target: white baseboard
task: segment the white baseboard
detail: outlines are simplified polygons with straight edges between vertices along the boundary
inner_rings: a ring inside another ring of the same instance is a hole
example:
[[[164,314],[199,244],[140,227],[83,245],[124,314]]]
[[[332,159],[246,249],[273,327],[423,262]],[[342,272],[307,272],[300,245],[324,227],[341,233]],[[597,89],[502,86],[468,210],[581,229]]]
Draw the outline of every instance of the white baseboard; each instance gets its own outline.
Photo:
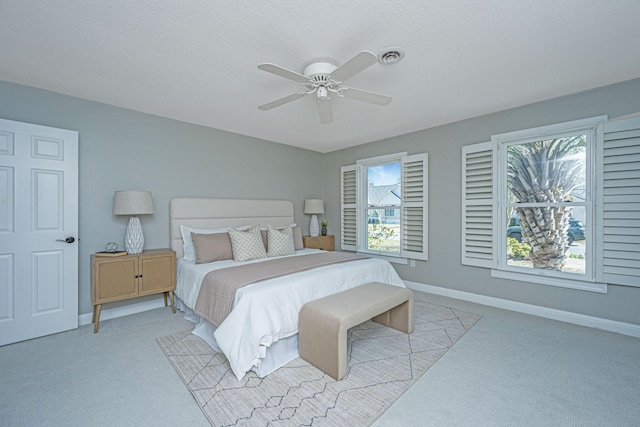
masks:
[[[635,337],[640,338],[640,325],[622,322],[601,318],[555,309],[523,303],[487,296],[420,283],[408,281],[404,281],[408,288],[432,294],[443,296],[508,310],[541,317],[613,332]]]
[[[164,307],[164,300],[162,298],[129,304],[125,306],[118,307],[107,309],[102,309],[100,317],[100,321],[102,321],[129,315],[138,313],[158,308]],[[93,323],[92,322],[93,313],[87,313],[79,315],[78,320],[80,326]]]
[[[622,322],[560,310],[497,298],[410,281],[404,281],[408,288],[428,293],[457,299],[508,310],[541,317],[618,333],[640,338],[640,325]],[[158,308],[164,307],[163,299],[156,299],[148,301],[130,304],[124,306],[103,310],[100,317],[101,321],[120,317]],[[79,316],[78,325],[92,324],[92,313],[86,313]]]

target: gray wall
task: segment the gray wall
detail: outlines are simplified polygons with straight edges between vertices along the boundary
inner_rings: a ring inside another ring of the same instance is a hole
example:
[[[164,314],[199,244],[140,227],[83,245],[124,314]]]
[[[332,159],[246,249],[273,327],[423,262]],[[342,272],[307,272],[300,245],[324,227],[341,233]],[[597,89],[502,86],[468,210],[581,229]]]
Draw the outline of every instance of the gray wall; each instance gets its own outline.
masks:
[[[489,140],[493,134],[605,114],[612,118],[640,111],[640,78],[624,83],[405,135],[323,155],[318,153],[171,120],[27,87],[0,82],[0,117],[78,131],[80,136],[80,260],[79,283],[80,313],[91,313],[89,254],[103,249],[106,242],[116,240],[122,247],[127,218],[112,216],[113,191],[127,189],[140,189],[153,191],[155,215],[142,217],[146,247],[168,247],[168,202],[176,196],[285,199],[294,200],[296,219],[306,232],[309,220],[302,213],[304,198],[324,198],[330,233],[339,236],[339,168],[358,159],[401,151],[429,153],[429,261],[416,263],[416,267],[396,266],[403,279],[458,290],[632,323],[640,324],[640,288],[610,286],[606,295],[491,278],[489,270],[464,266],[460,264],[461,214],[461,146]]]
[[[177,197],[210,197],[284,199],[294,201],[295,220],[308,232],[309,218],[303,214],[304,198],[322,198],[323,154],[172,120],[0,81],[0,118],[79,131],[79,314],[92,312],[90,284],[90,254],[104,249],[106,242],[115,241],[122,247],[128,217],[112,216],[113,193],[117,190],[139,189],[152,191],[155,213],[141,217],[147,248],[169,247],[168,205],[171,199]],[[108,307],[126,304],[118,303]]]
[[[423,262],[417,261],[415,267],[395,266],[403,279],[452,289],[636,324],[640,324],[640,288],[610,286],[607,295],[492,278],[489,270],[461,265],[461,148],[465,145],[488,141],[495,134],[606,114],[612,118],[640,112],[640,78],[631,81],[549,101],[543,102],[409,134],[327,154],[324,167],[325,183],[325,215],[333,225],[332,232],[339,236],[340,166],[352,164],[358,159],[403,151],[410,153],[429,152],[429,261]]]

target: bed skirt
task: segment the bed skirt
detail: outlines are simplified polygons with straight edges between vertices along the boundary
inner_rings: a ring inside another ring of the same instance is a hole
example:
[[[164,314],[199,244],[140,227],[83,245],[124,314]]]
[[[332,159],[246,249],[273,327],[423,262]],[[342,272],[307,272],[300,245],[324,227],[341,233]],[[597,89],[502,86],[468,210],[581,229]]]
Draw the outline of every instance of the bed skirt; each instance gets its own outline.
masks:
[[[251,369],[258,377],[263,378],[274,371],[288,363],[299,356],[298,341],[298,333],[292,336],[278,340],[266,349],[265,354],[259,354],[259,363]],[[217,352],[221,351],[215,340],[214,334],[216,327],[212,324],[198,315],[178,298],[176,296],[176,307],[184,313],[184,318],[196,324],[192,333],[202,339]]]

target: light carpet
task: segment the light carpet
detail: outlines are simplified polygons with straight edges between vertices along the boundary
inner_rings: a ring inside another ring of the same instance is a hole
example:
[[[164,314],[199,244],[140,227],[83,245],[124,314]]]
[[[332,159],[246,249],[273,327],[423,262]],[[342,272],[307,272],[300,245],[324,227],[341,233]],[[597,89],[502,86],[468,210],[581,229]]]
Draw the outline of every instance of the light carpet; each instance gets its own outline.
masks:
[[[336,381],[301,358],[296,359],[264,378],[259,378],[252,371],[239,381],[235,378],[224,355],[216,352],[201,339],[187,331],[160,338],[156,340],[212,425],[217,426],[366,426],[371,424],[478,321],[482,316],[460,310],[421,301],[414,301],[415,331],[409,335],[370,321],[348,330],[348,374],[341,381]]]

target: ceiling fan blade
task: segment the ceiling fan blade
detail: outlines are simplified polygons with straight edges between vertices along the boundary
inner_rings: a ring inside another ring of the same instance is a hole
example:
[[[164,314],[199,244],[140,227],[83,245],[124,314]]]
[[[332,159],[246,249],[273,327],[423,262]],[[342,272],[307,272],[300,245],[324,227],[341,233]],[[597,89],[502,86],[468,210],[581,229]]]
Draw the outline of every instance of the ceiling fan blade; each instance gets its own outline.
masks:
[[[392,98],[388,96],[375,93],[353,88],[344,87],[340,88],[339,95],[343,97],[365,102],[379,105],[383,106],[387,105],[391,102]]]
[[[258,64],[258,68],[271,73],[294,81],[302,83],[309,83],[309,78],[303,75],[287,69],[281,67],[271,63]]]
[[[276,100],[260,106],[257,108],[263,111],[269,110],[289,102],[291,102],[305,96],[307,94],[304,92],[300,92],[298,93],[292,94]]]
[[[348,61],[337,68],[331,73],[331,78],[338,82],[342,82],[369,67],[377,62],[377,56],[371,52],[367,51],[362,51]]]
[[[320,119],[321,123],[326,124],[333,122],[332,106],[329,98],[323,100],[319,99],[317,101],[317,105]]]

